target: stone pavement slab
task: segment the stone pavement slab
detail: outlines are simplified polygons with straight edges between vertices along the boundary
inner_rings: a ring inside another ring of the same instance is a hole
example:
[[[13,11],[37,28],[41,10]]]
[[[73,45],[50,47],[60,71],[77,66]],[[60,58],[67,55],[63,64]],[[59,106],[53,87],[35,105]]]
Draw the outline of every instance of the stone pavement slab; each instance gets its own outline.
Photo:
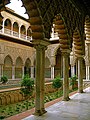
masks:
[[[61,101],[54,104],[49,107],[46,108],[47,112],[46,114],[45,112],[45,114],[41,116],[37,116],[33,115],[27,117],[21,120],[90,120],[90,87],[86,89],[85,88],[84,93],[77,93],[71,96],[70,97],[70,101]]]

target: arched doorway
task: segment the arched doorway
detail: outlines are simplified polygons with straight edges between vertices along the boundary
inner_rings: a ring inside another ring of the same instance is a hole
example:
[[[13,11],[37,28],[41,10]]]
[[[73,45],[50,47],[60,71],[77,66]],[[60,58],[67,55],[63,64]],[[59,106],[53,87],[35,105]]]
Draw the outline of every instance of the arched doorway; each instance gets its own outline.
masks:
[[[21,58],[19,56],[16,60],[15,73],[15,78],[22,78],[22,69],[23,63]]]
[[[61,70],[62,66],[62,61],[61,54],[60,47],[59,47],[56,54],[56,59],[55,72],[55,77],[58,76],[62,77],[62,68]]]
[[[31,68],[30,70],[31,62],[29,58],[28,58],[25,63],[24,72],[25,76],[27,73],[30,77],[31,75]]]
[[[10,56],[9,55],[5,57],[4,61],[3,74],[5,76],[9,79],[12,79],[12,60]]]
[[[50,62],[47,56],[45,59],[45,78],[51,78],[51,71],[50,66]]]

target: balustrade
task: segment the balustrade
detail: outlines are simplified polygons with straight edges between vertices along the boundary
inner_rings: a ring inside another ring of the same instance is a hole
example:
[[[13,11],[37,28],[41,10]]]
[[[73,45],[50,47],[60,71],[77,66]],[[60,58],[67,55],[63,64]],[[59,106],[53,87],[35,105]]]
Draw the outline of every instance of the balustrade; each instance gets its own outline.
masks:
[[[23,35],[25,34],[20,34],[20,38],[19,37],[19,33],[15,31],[9,30],[11,29],[3,28],[0,30],[0,34],[3,34],[8,35],[12,37],[15,37],[21,39],[29,41],[33,40],[32,39],[32,37],[31,36]]]

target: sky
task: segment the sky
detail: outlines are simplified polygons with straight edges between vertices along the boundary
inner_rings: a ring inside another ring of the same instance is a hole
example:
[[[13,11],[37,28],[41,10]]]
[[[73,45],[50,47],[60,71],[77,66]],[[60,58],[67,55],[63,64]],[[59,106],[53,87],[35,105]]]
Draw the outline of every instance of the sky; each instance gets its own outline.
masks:
[[[28,19],[28,15],[26,13],[25,15],[26,9],[24,7],[20,7],[22,6],[22,1],[20,0],[10,0],[11,3],[5,6],[13,10],[18,14]]]

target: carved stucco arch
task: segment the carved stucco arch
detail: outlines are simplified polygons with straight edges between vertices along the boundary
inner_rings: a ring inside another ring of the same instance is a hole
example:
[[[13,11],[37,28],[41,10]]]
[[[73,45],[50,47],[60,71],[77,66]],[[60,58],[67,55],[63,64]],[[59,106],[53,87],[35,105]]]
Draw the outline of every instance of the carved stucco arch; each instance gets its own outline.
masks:
[[[24,65],[24,62],[21,56],[17,56],[15,59],[15,66],[16,64],[17,59],[20,59],[22,61],[22,65]]]
[[[83,54],[83,42],[81,38],[79,30],[76,28],[73,34],[73,43],[74,51],[75,55],[79,57],[79,55],[82,56]]]
[[[13,55],[11,54],[5,54],[3,58],[3,64],[5,59],[8,55],[10,57],[12,61],[12,64],[13,66],[15,61],[13,60],[15,59]]]
[[[84,27],[86,36],[86,40],[89,40],[90,38],[90,17],[88,16],[86,16],[85,19],[85,23]]]
[[[59,39],[60,47],[61,50],[65,49],[69,49],[69,45],[70,47],[69,43],[70,43],[68,38],[69,38],[66,26],[65,27],[65,23],[62,16],[60,14],[56,16],[54,20],[55,27],[55,31],[58,32]]]
[[[85,31],[85,40],[88,41],[90,40],[90,17],[87,15],[85,18],[85,23],[84,27]],[[85,44],[85,64],[88,65],[90,64],[89,58],[88,54],[89,54],[88,48],[89,46],[88,45],[90,44]]]
[[[10,59],[13,65],[13,60],[11,56],[8,54],[8,55],[4,57],[4,63],[6,59],[7,61],[7,58],[11,58]]]

